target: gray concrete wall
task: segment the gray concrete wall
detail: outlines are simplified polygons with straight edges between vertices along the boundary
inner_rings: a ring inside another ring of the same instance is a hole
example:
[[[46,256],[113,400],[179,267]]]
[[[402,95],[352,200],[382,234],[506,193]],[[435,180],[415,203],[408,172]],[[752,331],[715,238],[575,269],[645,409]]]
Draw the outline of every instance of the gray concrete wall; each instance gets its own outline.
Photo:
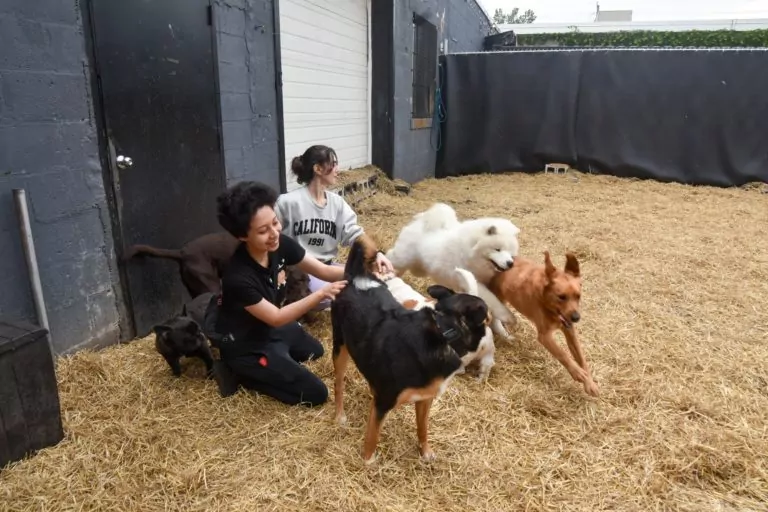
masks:
[[[0,4],[0,316],[19,320],[36,321],[12,195],[13,188],[26,188],[43,289],[56,352],[68,352],[83,346],[99,346],[117,342],[119,335],[116,296],[117,276],[91,97],[90,80],[80,8],[77,0],[3,0]]]
[[[274,56],[274,21],[272,0],[217,0],[214,5],[214,20],[216,31],[216,48],[218,57],[224,154],[228,185],[244,179],[263,181],[279,190],[280,174],[279,165],[280,157],[276,83],[275,79],[276,67]]]
[[[394,0],[394,153],[393,176],[411,182],[434,176],[437,142],[437,134],[431,135],[431,128],[411,129],[412,55],[414,41],[412,22],[414,12],[436,25],[438,32],[438,56],[446,53],[482,50],[484,38],[491,33],[491,26],[487,18],[474,0]]]

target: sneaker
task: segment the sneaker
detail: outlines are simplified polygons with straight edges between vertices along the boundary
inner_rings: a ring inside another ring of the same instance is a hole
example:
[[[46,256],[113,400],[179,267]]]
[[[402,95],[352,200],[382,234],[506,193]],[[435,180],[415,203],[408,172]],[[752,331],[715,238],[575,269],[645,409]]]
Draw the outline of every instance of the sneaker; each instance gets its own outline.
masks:
[[[213,369],[214,377],[217,383],[221,397],[224,398],[231,396],[237,392],[239,385],[237,377],[231,370],[225,362],[221,360],[215,360]]]

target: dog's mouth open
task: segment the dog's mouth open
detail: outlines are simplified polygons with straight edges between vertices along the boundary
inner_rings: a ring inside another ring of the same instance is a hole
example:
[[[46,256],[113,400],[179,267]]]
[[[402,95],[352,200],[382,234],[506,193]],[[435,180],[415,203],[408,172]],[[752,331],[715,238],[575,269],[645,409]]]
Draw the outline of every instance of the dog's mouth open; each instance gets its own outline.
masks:
[[[497,272],[503,272],[509,269],[512,265],[507,266],[509,267],[503,267],[498,264],[494,259],[489,259],[489,260],[492,264],[494,268]]]
[[[561,313],[560,315],[559,313],[559,318],[564,327],[568,329],[572,328],[573,324],[571,321],[570,321]]]

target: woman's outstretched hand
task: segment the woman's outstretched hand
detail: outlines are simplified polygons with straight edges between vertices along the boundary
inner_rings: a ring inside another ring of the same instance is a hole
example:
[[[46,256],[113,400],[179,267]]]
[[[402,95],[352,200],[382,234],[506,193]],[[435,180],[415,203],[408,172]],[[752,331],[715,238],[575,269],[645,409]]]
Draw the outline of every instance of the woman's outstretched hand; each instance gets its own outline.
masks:
[[[318,291],[322,294],[324,300],[326,298],[333,301],[338,294],[344,289],[347,284],[347,280],[343,280],[326,284],[326,285]]]

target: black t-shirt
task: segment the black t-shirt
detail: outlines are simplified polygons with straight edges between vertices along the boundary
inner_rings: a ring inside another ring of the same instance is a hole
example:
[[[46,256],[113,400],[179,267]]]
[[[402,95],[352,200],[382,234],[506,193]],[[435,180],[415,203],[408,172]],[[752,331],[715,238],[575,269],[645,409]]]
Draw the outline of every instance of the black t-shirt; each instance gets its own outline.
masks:
[[[237,345],[267,342],[272,327],[249,313],[245,308],[265,300],[279,306],[285,298],[285,265],[297,265],[304,259],[305,251],[297,242],[281,233],[278,250],[269,253],[268,268],[263,267],[252,258],[248,252],[245,243],[241,243],[235,252],[222,279],[222,301],[215,330],[223,335],[232,334]]]

